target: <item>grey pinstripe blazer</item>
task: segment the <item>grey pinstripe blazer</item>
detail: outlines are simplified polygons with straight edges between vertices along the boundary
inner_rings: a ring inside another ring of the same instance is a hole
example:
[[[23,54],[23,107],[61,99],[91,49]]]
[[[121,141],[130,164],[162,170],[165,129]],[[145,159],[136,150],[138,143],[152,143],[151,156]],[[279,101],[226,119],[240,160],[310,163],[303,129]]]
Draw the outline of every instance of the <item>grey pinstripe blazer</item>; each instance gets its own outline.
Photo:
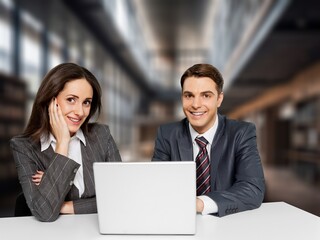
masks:
[[[85,135],[86,141],[86,147],[81,141],[81,150],[83,161],[83,170],[85,190],[80,200],[78,190],[73,184],[74,177],[80,165],[71,159],[62,155],[55,153],[51,147],[41,153],[40,141],[36,143],[29,138],[17,137],[13,138],[10,142],[20,182],[28,205],[33,215],[41,221],[53,221],[57,219],[60,213],[60,210],[64,201],[73,201],[74,205],[74,210],[76,214],[97,212],[93,172],[93,162],[114,161],[121,161],[121,157],[107,125],[95,124],[90,124],[91,129],[88,135]],[[32,176],[37,170],[45,171],[39,187],[32,182]]]

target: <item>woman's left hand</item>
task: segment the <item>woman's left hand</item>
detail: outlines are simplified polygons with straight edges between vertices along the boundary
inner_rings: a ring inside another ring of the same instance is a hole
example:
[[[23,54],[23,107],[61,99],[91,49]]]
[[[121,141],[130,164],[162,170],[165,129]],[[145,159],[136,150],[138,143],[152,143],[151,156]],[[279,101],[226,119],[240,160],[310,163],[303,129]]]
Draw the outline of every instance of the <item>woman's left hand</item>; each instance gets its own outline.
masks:
[[[33,176],[32,174],[32,182],[36,184],[34,185],[38,185],[36,186],[40,185],[44,172],[42,171],[37,170],[37,174],[36,172]]]

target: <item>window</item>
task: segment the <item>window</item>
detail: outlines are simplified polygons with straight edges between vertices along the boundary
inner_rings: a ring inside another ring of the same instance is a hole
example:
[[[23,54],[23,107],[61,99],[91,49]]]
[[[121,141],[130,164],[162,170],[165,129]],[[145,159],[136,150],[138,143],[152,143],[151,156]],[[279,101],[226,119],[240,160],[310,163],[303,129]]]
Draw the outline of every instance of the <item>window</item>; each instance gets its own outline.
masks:
[[[8,5],[4,4],[2,0],[0,3],[0,57],[0,70],[1,72],[10,73],[12,72],[11,61],[12,63],[12,45],[11,43],[13,42],[12,37],[11,26],[10,17],[11,19],[10,12],[11,10]]]
[[[21,77],[27,81],[29,88],[30,93],[36,93],[38,88],[41,77],[41,33],[42,27],[40,23],[30,15],[26,12],[22,12],[22,23],[21,46]]]

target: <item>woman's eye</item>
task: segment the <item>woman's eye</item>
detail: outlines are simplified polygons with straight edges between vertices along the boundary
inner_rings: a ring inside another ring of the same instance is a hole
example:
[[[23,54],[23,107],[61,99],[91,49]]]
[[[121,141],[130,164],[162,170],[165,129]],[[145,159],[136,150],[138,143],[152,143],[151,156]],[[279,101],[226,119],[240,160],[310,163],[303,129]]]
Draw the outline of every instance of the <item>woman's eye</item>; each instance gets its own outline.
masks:
[[[73,98],[67,98],[67,101],[71,103],[75,102],[75,99]]]
[[[91,104],[91,101],[87,100],[88,101],[84,101],[84,104],[88,106],[92,105]]]

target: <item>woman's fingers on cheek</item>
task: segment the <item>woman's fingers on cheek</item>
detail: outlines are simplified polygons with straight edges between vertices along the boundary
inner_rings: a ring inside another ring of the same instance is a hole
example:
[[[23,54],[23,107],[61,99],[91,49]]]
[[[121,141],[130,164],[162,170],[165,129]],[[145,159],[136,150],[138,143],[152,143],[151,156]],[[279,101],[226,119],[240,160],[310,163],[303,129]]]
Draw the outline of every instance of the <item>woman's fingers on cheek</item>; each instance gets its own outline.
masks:
[[[57,107],[57,111],[58,117],[60,121],[64,121],[62,113],[60,107]]]
[[[49,110],[52,111],[53,110],[53,106],[55,101],[54,102],[54,98],[53,98],[50,103],[49,106]]]
[[[58,103],[56,98],[54,98],[54,110],[58,111],[59,107]]]
[[[52,100],[49,105],[49,110],[48,110],[51,123],[52,123],[52,122],[54,119],[54,100]]]
[[[60,120],[61,112],[59,105],[56,103],[55,102],[54,109],[54,116],[56,121],[59,121]]]
[[[52,121],[52,123],[53,123],[57,122],[58,118],[59,118],[57,108],[56,101],[53,101],[51,107],[51,113],[50,117]]]

